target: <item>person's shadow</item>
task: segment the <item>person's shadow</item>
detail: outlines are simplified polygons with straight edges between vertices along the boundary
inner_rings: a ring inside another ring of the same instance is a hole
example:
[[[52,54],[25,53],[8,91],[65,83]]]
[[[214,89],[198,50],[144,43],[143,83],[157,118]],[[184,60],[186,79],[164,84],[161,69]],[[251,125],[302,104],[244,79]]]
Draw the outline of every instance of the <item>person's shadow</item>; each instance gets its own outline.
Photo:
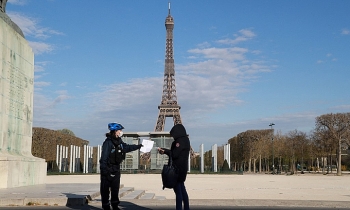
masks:
[[[101,199],[93,199],[98,203],[92,203],[94,204],[89,203],[86,199],[86,203],[82,203],[83,199],[81,198],[84,196],[68,193],[64,193],[68,198],[66,207],[70,209],[90,210],[100,210],[102,209],[101,203]],[[119,205],[119,208],[122,210],[126,209],[127,210],[152,210],[152,209],[140,206],[131,202],[121,201]],[[97,207],[95,206],[100,205],[101,207]]]
[[[120,205],[119,203],[119,208],[122,210],[152,210],[152,209],[140,206],[130,202],[121,201]],[[98,207],[92,206],[88,204],[87,205],[81,206],[66,206],[69,207],[71,209],[88,210],[101,210],[102,208],[101,206],[100,208]]]

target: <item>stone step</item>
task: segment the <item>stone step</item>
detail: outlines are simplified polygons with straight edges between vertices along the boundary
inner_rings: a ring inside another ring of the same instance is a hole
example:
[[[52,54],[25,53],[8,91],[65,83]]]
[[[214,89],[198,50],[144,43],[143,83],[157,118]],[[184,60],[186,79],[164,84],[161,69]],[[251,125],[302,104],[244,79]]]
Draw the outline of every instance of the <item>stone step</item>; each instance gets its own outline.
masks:
[[[136,190],[134,191],[133,191],[122,197],[122,200],[129,200],[134,199],[138,199],[146,192],[143,190]]]
[[[154,193],[146,193],[142,195],[139,199],[143,199],[141,200],[146,199],[152,199],[156,196],[155,195]]]
[[[164,196],[156,196],[152,199],[161,200],[166,200],[166,197]]]
[[[155,194],[153,193],[145,193],[145,190],[134,190],[134,188],[132,187],[124,187],[123,184],[119,190],[119,198],[121,198],[121,200],[130,200],[135,199],[148,200],[153,199],[162,200],[166,200],[165,196],[155,196]],[[98,194],[98,195],[91,199],[90,200],[89,202],[99,202],[101,201],[101,197],[99,193]]]
[[[132,187],[122,187],[124,188],[120,188],[119,191],[119,197],[123,197],[134,191],[134,188]]]

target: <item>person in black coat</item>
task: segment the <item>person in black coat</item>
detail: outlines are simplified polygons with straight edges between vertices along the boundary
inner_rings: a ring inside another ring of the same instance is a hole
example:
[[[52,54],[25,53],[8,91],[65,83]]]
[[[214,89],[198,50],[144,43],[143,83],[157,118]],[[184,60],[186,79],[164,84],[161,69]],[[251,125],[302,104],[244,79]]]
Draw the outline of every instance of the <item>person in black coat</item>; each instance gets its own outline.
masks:
[[[120,204],[119,197],[120,179],[121,175],[120,170],[120,164],[125,158],[125,154],[127,153],[141,148],[143,146],[141,144],[137,145],[130,145],[123,142],[121,138],[123,134],[122,129],[125,129],[121,124],[117,123],[109,123],[108,125],[109,133],[106,133],[106,138],[102,145],[102,149],[100,161],[100,167],[101,175],[100,177],[101,181],[100,186],[100,190],[102,206],[103,210],[110,210],[110,205],[115,210],[119,209],[118,205]],[[111,202],[108,200],[111,192]]]
[[[185,127],[181,124],[177,124],[172,127],[170,134],[174,139],[171,146],[170,150],[165,148],[158,148],[159,153],[168,155],[173,161],[173,165],[175,165],[179,171],[179,174],[176,186],[173,189],[175,193],[176,197],[176,210],[182,210],[182,202],[184,205],[184,210],[189,210],[189,199],[184,183],[186,179],[187,175],[188,167],[188,161],[190,149],[190,143]]]

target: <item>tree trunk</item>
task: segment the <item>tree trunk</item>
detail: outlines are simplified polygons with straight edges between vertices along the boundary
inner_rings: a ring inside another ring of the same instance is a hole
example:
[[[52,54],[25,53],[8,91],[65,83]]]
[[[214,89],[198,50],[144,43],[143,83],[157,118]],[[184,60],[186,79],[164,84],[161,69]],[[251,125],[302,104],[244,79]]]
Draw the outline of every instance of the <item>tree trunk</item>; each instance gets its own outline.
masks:
[[[254,157],[253,162],[253,173],[256,173],[256,159]]]
[[[329,156],[330,156],[329,168],[328,166],[329,170],[330,168],[330,173],[333,173],[333,169],[332,166],[333,160],[332,153],[331,151]]]
[[[248,168],[248,172],[251,172],[251,164],[252,160],[253,159],[249,158]]]
[[[282,158],[280,155],[279,160],[279,172],[282,173]]]
[[[338,157],[337,174],[339,176],[343,175],[342,174],[341,169],[341,139],[339,139],[338,145],[338,149],[337,153]]]
[[[261,155],[260,154],[259,161],[259,170],[260,174],[262,171],[262,165],[261,161],[262,161]]]

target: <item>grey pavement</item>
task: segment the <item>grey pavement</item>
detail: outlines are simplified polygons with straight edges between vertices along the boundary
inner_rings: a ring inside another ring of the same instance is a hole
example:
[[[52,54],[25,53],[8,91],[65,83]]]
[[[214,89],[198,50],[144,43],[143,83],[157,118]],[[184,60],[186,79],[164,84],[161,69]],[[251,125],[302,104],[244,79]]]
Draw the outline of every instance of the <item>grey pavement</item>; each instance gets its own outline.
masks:
[[[240,175],[200,174],[189,174],[185,184],[190,198],[191,209],[350,209],[350,175],[337,176],[333,175],[312,174],[286,175],[248,174]],[[4,189],[0,189],[0,209],[101,209],[101,203],[99,191],[99,175],[56,175],[54,176],[47,176],[45,184],[39,185]],[[120,191],[121,209],[145,210],[150,209],[175,209],[175,196],[173,191],[169,189],[162,190],[160,174],[122,174],[121,181],[122,185]]]

